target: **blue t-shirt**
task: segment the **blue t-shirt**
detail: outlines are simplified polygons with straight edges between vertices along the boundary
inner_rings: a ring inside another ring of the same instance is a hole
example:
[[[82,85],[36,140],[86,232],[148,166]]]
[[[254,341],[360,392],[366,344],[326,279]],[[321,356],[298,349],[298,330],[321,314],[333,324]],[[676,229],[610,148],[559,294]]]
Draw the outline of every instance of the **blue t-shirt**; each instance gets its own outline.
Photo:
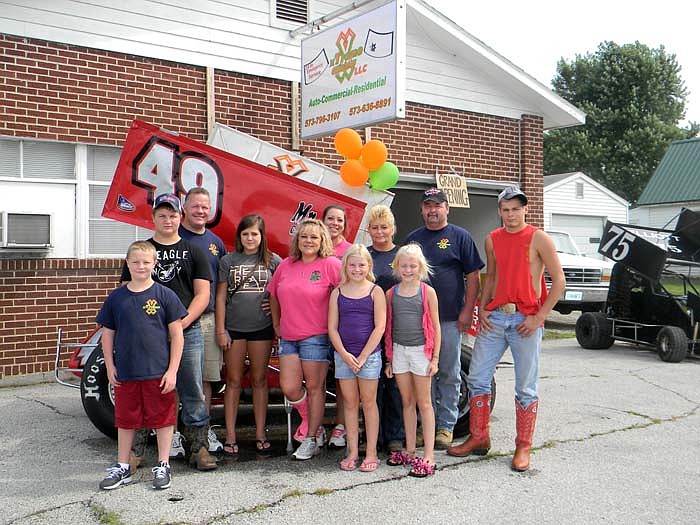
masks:
[[[476,246],[468,231],[456,225],[449,224],[440,230],[431,230],[424,227],[415,230],[407,236],[406,242],[415,242],[421,245],[426,258],[433,269],[434,273],[431,277],[431,284],[434,288],[438,297],[439,313],[440,321],[456,321],[464,305],[465,285],[465,275],[485,267]]]
[[[375,283],[380,286],[384,292],[388,291],[393,285],[398,283],[399,279],[396,278],[393,273],[392,263],[399,248],[399,246],[394,246],[391,250],[385,251],[381,251],[377,250],[370,245],[368,249],[373,261],[373,272],[375,276]]]
[[[166,372],[169,365],[170,353],[168,324],[184,317],[188,313],[175,292],[156,282],[150,288],[140,292],[133,292],[126,286],[121,286],[110,293],[97,315],[96,322],[101,325],[116,332],[114,342],[114,359],[117,372],[117,378],[121,381],[141,381],[160,377]]]
[[[205,313],[214,312],[215,306],[215,298],[218,275],[219,260],[227,253],[223,241],[215,234],[208,229],[202,234],[195,233],[187,229],[181,224],[178,232],[181,238],[184,238],[199,248],[206,256],[209,263],[213,280],[210,287],[210,301]]]

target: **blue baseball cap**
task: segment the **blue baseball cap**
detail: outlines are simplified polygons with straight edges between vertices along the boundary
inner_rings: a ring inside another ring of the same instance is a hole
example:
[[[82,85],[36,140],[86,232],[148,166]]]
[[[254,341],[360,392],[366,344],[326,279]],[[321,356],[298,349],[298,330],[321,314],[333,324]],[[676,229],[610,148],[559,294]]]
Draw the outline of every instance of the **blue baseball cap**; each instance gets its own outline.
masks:
[[[182,214],[182,208],[180,199],[174,194],[170,193],[166,193],[158,196],[156,198],[153,205],[153,210],[154,210],[162,206],[168,206],[178,213]]]

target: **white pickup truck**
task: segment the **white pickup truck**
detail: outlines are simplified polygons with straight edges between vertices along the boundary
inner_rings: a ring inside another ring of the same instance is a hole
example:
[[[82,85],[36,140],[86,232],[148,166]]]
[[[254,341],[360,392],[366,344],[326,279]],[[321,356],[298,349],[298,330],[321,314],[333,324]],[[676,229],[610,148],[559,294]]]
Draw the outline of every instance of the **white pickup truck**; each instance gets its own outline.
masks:
[[[573,238],[569,233],[560,231],[547,231],[556,246],[558,256],[566,278],[566,288],[553,310],[566,314],[576,311],[588,312],[603,311],[607,297],[613,263],[609,261],[583,256],[577,247]],[[550,283],[549,275],[545,275],[548,286]]]

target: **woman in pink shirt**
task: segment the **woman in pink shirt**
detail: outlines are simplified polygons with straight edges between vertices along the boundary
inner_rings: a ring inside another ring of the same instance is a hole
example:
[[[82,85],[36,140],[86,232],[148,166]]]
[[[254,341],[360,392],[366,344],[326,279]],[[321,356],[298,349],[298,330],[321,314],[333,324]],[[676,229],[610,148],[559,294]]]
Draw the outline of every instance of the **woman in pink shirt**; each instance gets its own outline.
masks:
[[[294,436],[302,444],[293,454],[294,459],[303,460],[310,459],[320,452],[316,439],[316,433],[322,421],[325,405],[325,380],[332,353],[332,349],[328,336],[328,311],[330,294],[340,281],[340,260],[335,258],[329,232],[320,220],[307,219],[298,224],[290,248],[290,254],[277,268],[268,286],[274,330],[279,337],[280,385],[284,394],[301,415],[302,421]]]
[[[342,258],[345,252],[352,244],[344,238],[347,230],[346,210],[342,206],[333,204],[326,207],[323,212],[322,219],[330,234],[334,253],[339,259]]]

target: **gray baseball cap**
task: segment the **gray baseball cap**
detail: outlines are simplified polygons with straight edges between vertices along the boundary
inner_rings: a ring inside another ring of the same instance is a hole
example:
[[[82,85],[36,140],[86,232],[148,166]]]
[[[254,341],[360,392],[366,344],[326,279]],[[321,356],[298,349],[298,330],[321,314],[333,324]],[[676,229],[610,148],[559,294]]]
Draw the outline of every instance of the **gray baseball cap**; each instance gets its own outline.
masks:
[[[528,202],[528,199],[525,193],[516,186],[512,186],[505,189],[499,194],[498,199],[499,205],[502,200],[510,200],[514,198],[518,198],[526,206]]]

